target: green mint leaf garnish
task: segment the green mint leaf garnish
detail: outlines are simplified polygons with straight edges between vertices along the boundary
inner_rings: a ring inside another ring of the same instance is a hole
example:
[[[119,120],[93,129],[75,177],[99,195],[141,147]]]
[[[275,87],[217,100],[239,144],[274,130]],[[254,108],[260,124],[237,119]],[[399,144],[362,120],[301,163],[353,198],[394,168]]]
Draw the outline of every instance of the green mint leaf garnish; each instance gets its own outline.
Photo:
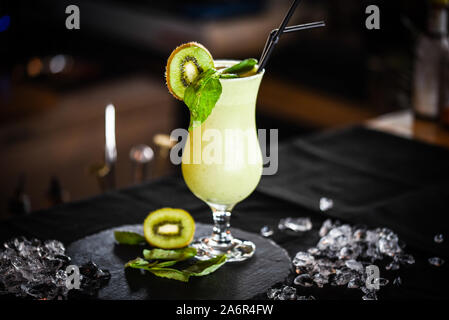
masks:
[[[172,268],[167,268],[179,262],[175,260],[160,262],[157,261],[151,262],[141,258],[134,259],[125,264],[125,268],[131,268],[147,270],[156,276],[180,281],[187,282],[191,276],[204,276],[214,272],[226,262],[226,255],[219,255],[219,256],[203,261],[197,261],[186,269],[180,270]]]
[[[153,266],[155,267],[160,268],[168,267],[173,265],[177,263],[179,261],[173,260],[171,261],[169,261],[157,262],[157,264]]]
[[[155,262],[151,263],[141,258],[137,258],[132,260],[125,264],[125,268],[129,267],[137,269],[143,269],[148,271],[160,277],[168,278],[185,282],[187,282],[190,276],[182,271],[176,269],[164,268],[173,265],[178,261],[169,261],[161,263]]]
[[[151,250],[144,249],[143,252],[144,258],[148,260],[170,260],[181,261],[186,260],[195,256],[197,252],[196,248],[186,247],[186,248],[170,250],[160,249],[156,248]]]
[[[253,58],[249,58],[244,60],[237,64],[221,71],[220,72],[212,68],[205,71],[200,74],[196,78],[185,90],[183,99],[190,111],[190,121],[189,130],[203,123],[211,113],[222,93],[222,87],[219,79],[227,79],[238,78],[240,74],[250,71],[257,65],[257,60]]]
[[[239,63],[228,68],[227,68],[221,72],[224,74],[240,74],[252,70],[257,63],[257,60],[253,58],[249,58],[244,60]]]
[[[114,234],[115,239],[118,243],[122,244],[135,245],[142,244],[146,242],[144,236],[138,233],[127,231],[115,231]]]
[[[212,111],[222,92],[222,87],[219,79],[219,75],[217,71],[213,69],[209,69],[198,76],[186,89],[184,95],[184,101],[190,110],[191,117],[189,130],[190,129],[205,121]]]
[[[139,257],[135,259],[130,261],[125,264],[125,268],[129,268],[127,267],[133,268],[149,270],[152,267],[158,264],[158,262],[156,261],[151,263]]]
[[[184,282],[188,282],[190,275],[182,271],[176,269],[168,268],[160,268],[156,267],[151,269],[147,271],[149,271],[155,275],[159,277],[167,278]]]
[[[161,268],[171,266],[177,263],[179,261],[165,261],[161,262],[157,261],[150,262],[146,260],[139,257],[135,259],[130,261],[125,264],[125,268],[131,268],[142,269],[150,271],[153,267],[156,267]]]
[[[194,264],[183,271],[187,273],[192,276],[202,276],[207,275],[213,272],[219,268],[225,263],[227,258],[225,254],[222,254],[208,260],[199,261]]]

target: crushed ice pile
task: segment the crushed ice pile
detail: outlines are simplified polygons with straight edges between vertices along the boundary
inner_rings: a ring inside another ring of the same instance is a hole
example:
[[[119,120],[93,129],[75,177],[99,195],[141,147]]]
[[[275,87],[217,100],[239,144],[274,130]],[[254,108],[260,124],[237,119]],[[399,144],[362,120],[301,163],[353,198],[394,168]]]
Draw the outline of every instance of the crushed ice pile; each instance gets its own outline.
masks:
[[[109,271],[99,269],[93,262],[89,262],[79,267],[80,275],[80,290],[70,290],[66,284],[68,276],[65,270],[71,261],[70,257],[65,254],[65,247],[61,242],[54,240],[41,241],[37,239],[33,239],[29,240],[23,237],[12,239],[4,243],[0,250],[0,297],[4,295],[10,295],[18,298],[39,299],[67,299],[69,295],[69,291],[76,291],[81,295],[92,295],[109,280],[110,276]]]
[[[296,290],[296,288],[289,286],[282,286],[284,287],[278,289],[274,288],[268,290],[267,295],[269,299],[278,300],[316,300],[314,296],[311,295],[307,296],[298,296]]]
[[[355,227],[328,219],[323,224],[319,232],[320,239],[315,247],[310,248],[305,252],[301,251],[296,254],[292,261],[297,273],[294,283],[297,287],[322,287],[326,285],[337,286],[345,286],[349,288],[362,290],[363,294],[362,299],[367,300],[377,300],[377,290],[388,284],[388,280],[384,278],[377,278],[377,286],[367,285],[367,278],[366,267],[380,261],[387,262],[386,270],[397,270],[403,265],[410,265],[415,263],[414,257],[404,252],[404,244],[400,242],[397,235],[391,230],[386,228],[379,228],[371,230],[364,227]],[[314,299],[314,297],[298,296],[294,287],[285,286],[280,289],[271,289],[267,294],[269,299],[283,300]],[[393,283],[398,286],[402,281],[398,277]]]

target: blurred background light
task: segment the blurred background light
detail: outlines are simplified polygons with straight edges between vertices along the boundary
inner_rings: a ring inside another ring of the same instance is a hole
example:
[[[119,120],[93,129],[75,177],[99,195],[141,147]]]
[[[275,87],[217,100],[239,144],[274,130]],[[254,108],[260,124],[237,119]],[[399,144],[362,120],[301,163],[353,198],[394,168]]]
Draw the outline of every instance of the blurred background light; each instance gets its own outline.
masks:
[[[41,73],[43,69],[43,64],[41,59],[36,57],[37,58],[34,58],[30,59],[27,65],[27,73],[29,77],[35,77],[41,74]]]
[[[60,54],[61,55],[57,55],[51,58],[49,65],[49,68],[52,73],[59,73],[63,71],[66,66],[66,58],[65,56]]]

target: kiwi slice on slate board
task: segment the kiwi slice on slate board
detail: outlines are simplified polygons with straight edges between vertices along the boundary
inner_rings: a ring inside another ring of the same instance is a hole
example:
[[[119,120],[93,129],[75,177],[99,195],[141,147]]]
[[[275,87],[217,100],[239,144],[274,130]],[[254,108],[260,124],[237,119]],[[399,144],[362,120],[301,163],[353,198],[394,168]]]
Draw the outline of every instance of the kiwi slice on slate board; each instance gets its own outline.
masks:
[[[144,222],[144,236],[149,244],[155,247],[166,249],[172,249],[185,247],[193,240],[195,229],[195,223],[191,215],[186,211],[181,209],[167,208],[163,208],[152,212],[148,215]]]

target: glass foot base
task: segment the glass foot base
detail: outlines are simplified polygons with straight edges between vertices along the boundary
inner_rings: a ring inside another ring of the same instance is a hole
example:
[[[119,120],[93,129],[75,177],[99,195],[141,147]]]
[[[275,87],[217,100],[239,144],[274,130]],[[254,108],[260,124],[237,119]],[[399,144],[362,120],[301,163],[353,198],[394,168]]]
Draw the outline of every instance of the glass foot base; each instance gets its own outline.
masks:
[[[200,260],[206,260],[221,254],[227,254],[227,262],[238,262],[246,260],[250,258],[254,255],[256,248],[254,243],[250,241],[244,241],[234,238],[229,245],[220,244],[213,240],[209,237],[204,237],[194,241],[191,246],[197,249],[197,254],[195,257]]]

